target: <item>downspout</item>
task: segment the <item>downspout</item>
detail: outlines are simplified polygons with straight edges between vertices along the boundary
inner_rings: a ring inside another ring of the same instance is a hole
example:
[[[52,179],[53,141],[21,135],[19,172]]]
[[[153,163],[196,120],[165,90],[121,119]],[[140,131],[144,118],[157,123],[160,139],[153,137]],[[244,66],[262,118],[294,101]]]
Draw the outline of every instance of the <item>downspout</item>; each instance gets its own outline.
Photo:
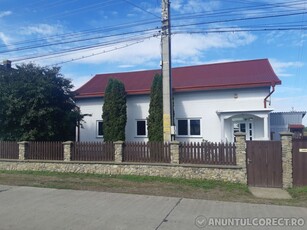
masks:
[[[264,102],[264,108],[267,108],[267,100],[275,91],[275,83],[273,83],[272,86],[272,91],[265,97]]]

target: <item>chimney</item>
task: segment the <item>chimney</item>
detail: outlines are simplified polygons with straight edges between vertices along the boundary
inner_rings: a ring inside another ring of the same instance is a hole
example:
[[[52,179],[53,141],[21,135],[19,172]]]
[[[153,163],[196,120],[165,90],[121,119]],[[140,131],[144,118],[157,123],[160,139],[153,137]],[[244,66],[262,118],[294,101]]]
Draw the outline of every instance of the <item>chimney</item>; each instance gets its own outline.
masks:
[[[4,60],[3,62],[3,66],[7,69],[11,69],[11,61],[9,60]]]

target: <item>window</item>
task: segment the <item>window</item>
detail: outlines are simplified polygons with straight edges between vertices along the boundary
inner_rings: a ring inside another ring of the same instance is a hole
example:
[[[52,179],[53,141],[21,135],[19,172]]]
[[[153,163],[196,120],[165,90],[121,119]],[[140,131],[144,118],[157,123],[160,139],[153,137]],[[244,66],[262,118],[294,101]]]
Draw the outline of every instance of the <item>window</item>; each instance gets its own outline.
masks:
[[[97,130],[97,135],[96,133],[97,137],[103,137],[104,133],[103,132],[103,121],[98,121],[96,122]]]
[[[178,119],[177,127],[178,132],[178,136],[201,136],[200,119]]]
[[[146,136],[146,120],[137,120],[137,136]]]
[[[190,120],[190,135],[200,135],[200,120]]]
[[[178,120],[178,135],[188,135],[188,120]]]

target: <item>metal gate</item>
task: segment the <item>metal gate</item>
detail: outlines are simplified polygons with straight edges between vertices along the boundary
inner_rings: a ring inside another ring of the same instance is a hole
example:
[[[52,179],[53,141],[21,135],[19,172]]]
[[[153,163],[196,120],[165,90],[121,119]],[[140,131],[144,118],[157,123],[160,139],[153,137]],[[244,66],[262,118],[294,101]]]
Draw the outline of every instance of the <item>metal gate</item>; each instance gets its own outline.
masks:
[[[258,187],[282,187],[282,160],[281,141],[247,141],[247,171],[248,185]]]
[[[307,140],[295,139],[293,139],[293,154],[292,158],[293,162],[292,161],[293,167],[293,185],[298,186],[306,186],[307,184]]]

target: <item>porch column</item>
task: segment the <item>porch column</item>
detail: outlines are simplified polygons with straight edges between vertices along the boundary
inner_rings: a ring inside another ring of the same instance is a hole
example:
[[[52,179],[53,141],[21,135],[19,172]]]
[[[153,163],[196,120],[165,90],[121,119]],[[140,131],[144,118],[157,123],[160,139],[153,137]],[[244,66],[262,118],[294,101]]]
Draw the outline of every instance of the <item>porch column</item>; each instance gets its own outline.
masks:
[[[234,134],[235,136],[236,142],[235,140],[236,152],[236,165],[242,167],[241,171],[242,173],[242,182],[243,180],[244,184],[247,184],[247,173],[246,156],[247,154],[246,149],[246,134],[241,132],[238,132]]]
[[[293,181],[292,172],[293,168],[292,163],[292,145],[293,133],[289,132],[281,132],[280,135],[281,139],[282,151],[282,171],[283,169],[282,180],[283,188],[291,188],[293,185]]]
[[[221,115],[220,117],[221,131],[221,139],[224,143],[226,140],[225,135],[226,137],[225,133],[224,122],[224,116]]]
[[[269,131],[268,115],[266,115],[266,117],[265,115],[263,119],[264,125],[264,136],[265,140],[270,140]]]

